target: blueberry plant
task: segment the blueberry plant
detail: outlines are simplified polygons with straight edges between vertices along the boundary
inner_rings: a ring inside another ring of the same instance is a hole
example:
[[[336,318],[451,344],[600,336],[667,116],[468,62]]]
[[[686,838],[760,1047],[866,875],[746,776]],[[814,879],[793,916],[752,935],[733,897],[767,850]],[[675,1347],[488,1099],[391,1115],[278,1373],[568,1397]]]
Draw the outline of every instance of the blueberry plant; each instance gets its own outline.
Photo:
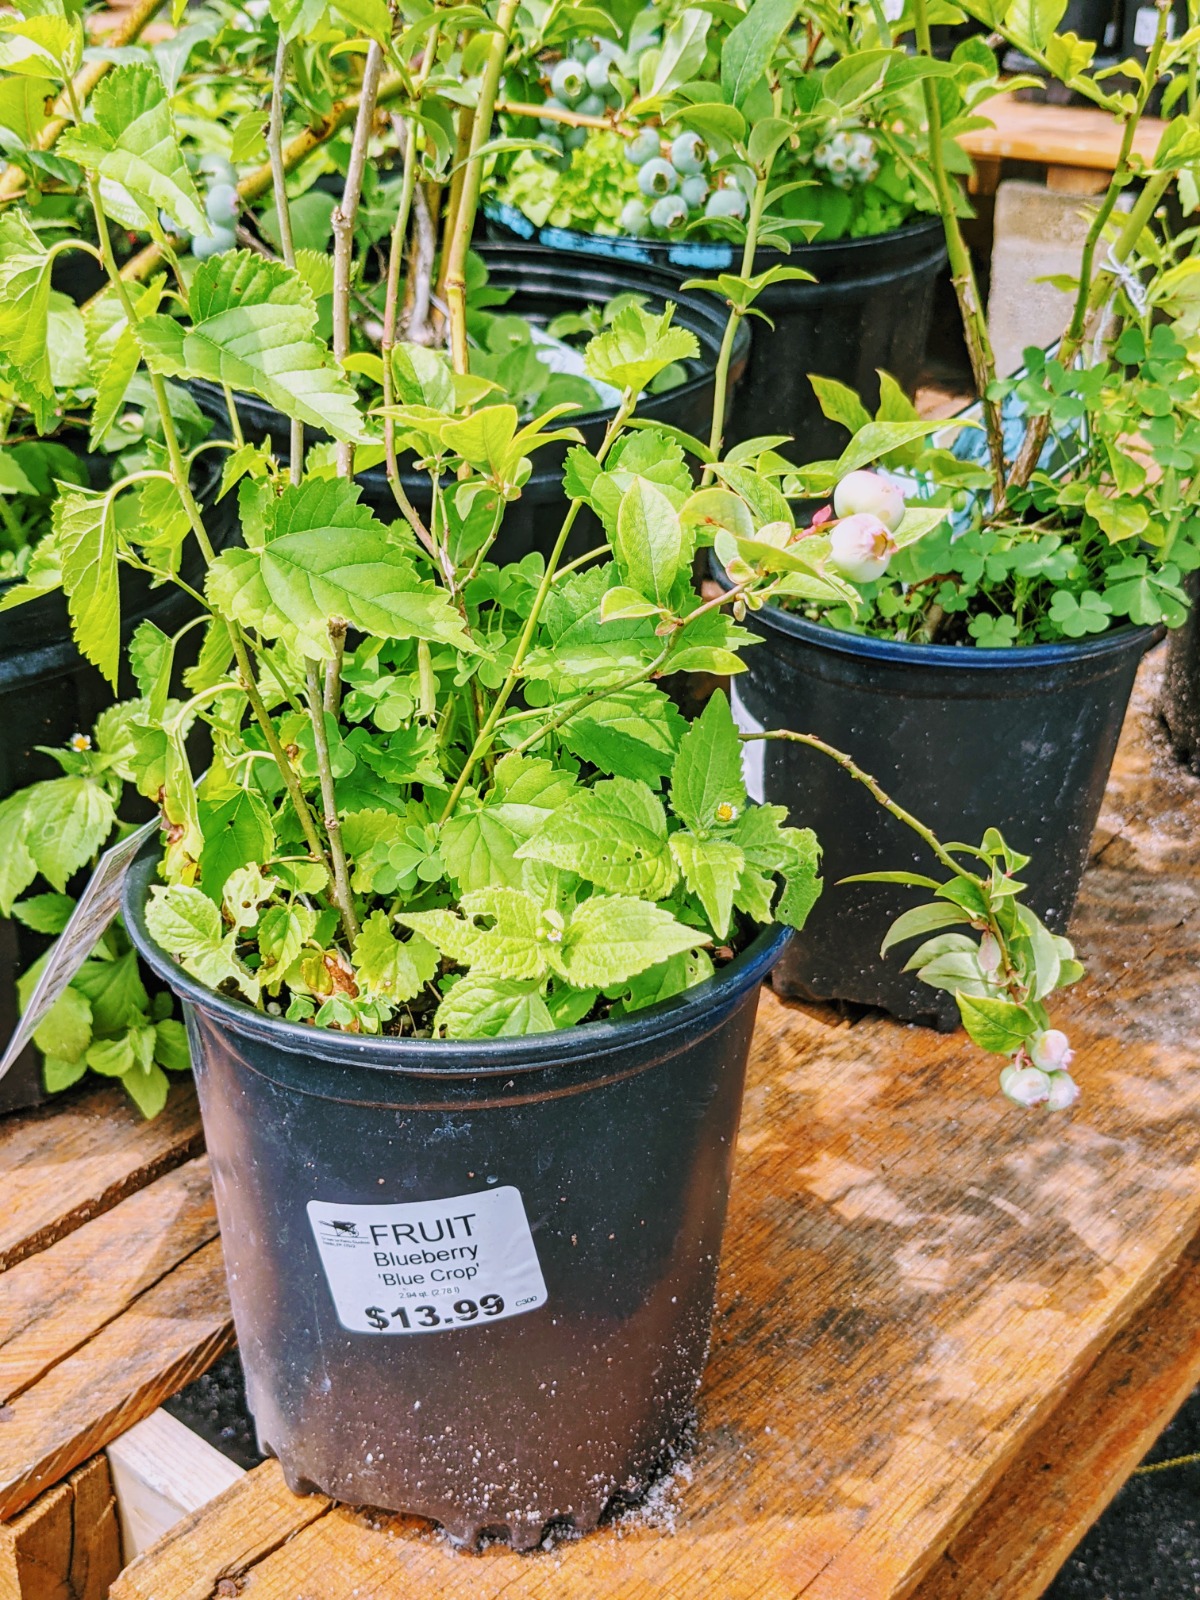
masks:
[[[776,161],[771,234],[781,243],[879,235],[937,207],[922,143],[921,68],[894,44],[893,27],[879,8],[804,2],[774,7],[769,39],[734,9],[662,4],[579,9],[579,26],[569,41],[556,36],[538,56],[512,69],[504,81],[501,105],[507,127],[525,134],[539,132],[537,148],[498,156],[494,187],[496,198],[538,224],[655,238],[728,239],[727,219],[744,219],[754,187],[754,167],[731,150],[732,108],[751,126],[786,120],[791,129]],[[948,126],[970,116],[982,93],[979,55]],[[965,169],[965,157],[951,144],[946,158]],[[994,61],[985,88],[996,92]]]
[[[120,645],[119,571],[132,565],[178,585],[185,544],[203,557],[204,644],[179,689],[175,639],[143,623],[129,654],[139,693],[108,712],[99,752],[161,809],[164,853],[146,917],[154,939],[196,979],[272,1014],[322,1027],[401,1037],[487,1038],[549,1031],[635,1011],[704,982],[774,920],[800,927],[820,891],[818,841],[779,807],[749,802],[740,757],[747,736],[798,740],[823,751],[927,842],[946,872],[888,937],[922,940],[909,965],[956,996],[973,1039],[1005,1058],[1004,1088],[1022,1104],[1071,1104],[1070,1048],[1049,1022],[1047,997],[1081,972],[1070,948],[1021,904],[1020,858],[993,831],[977,849],[944,845],[842,753],[799,731],[741,735],[721,690],[689,726],[663,686],[675,674],[740,672],[747,613],[784,597],[853,607],[857,556],[824,533],[799,530],[782,483],[792,469],[769,438],[723,451],[721,436],[734,334],[766,285],[797,269],[752,270],[791,121],[745,116],[736,104],[763,75],[788,24],[775,0],[755,0],[724,44],[729,99],[682,111],[676,135],[719,136],[747,175],[741,270],[707,284],[730,305],[708,441],[639,418],[640,397],[697,346],[671,315],[626,302],[586,343],[586,377],[620,396],[601,444],[586,449],[563,402],[526,421],[472,370],[468,318],[469,245],[503,77],[597,14],[585,6],[540,8],[528,34],[513,0],[483,8],[355,2],[352,24],[364,66],[339,135],[344,182],[334,210],[329,342],[319,332],[314,264],[296,250],[287,184],[289,60],[327,12],[279,7],[276,74],[266,132],[279,253],[226,248],[180,256],[175,241],[224,226],[200,197],[161,76],[138,62],[116,63],[82,104],[71,79],[75,18],[41,9],[5,26],[40,50],[73,104],[56,148],[82,172],[102,264],[112,341],[95,373],[97,405],[119,403],[123,385],[148,383],[162,433],[145,464],[102,492],[61,484],[38,589],[62,583],[80,649],[115,682]],[[37,354],[45,331],[51,253],[19,210],[2,221],[0,356],[18,403],[41,416],[54,394]],[[372,141],[394,140],[401,170],[385,247],[381,402],[367,412],[350,381],[350,317],[369,253],[354,246]],[[291,423],[287,460],[239,440],[232,404],[228,436],[187,446],[175,422],[168,385],[190,379],[268,400]],[[565,514],[539,557],[500,567],[487,557],[542,448],[569,441]],[[192,470],[198,456],[222,454],[221,495],[237,495],[243,544],[217,552]],[[361,504],[354,476],[360,454],[381,443],[397,502],[385,523]],[[443,312],[444,361],[404,339],[402,309],[431,285]],[[872,503],[898,546],[917,543],[941,516],[881,492]],[[711,599],[693,587],[694,553],[713,545],[730,579]],[[567,540],[585,504],[604,526],[604,545],[564,562]],[[112,227],[136,225],[152,242],[123,276],[113,253]],[[407,455],[428,474],[429,514],[414,508],[397,469]],[[210,730],[213,760],[198,779],[186,739],[199,721]],[[875,446],[921,438],[929,424],[881,421]],[[440,215],[440,244],[429,262],[423,241]]]
[[[938,195],[981,408],[982,430],[944,450],[915,439],[869,454],[879,419],[914,419],[909,401],[887,382],[876,418],[843,386],[814,379],[825,411],[852,431],[851,452],[945,509],[942,524],[914,546],[900,550],[878,505],[856,499],[849,523],[831,523],[832,538],[864,552],[858,606],[805,604],[808,613],[843,628],[904,640],[997,648],[1079,639],[1130,624],[1178,626],[1190,610],[1184,578],[1200,566],[1200,415],[1195,378],[1200,342],[1195,305],[1200,119],[1195,85],[1200,28],[1171,39],[1170,5],[1159,5],[1157,30],[1145,63],[1125,62],[1122,88],[1092,65],[1093,45],[1055,29],[1064,7],[970,0],[962,9],[994,29],[1049,75],[1114,116],[1121,130],[1120,152],[1109,187],[1093,204],[1078,276],[1056,280],[1071,305],[1061,338],[1050,350],[1027,349],[1022,373],[999,378],[960,221],[965,200],[946,160],[946,78],[925,79],[928,168]],[[840,476],[838,462],[811,463],[785,482],[785,492],[812,499],[826,498]],[[1169,116],[1149,158],[1136,154],[1137,130],[1156,93]],[[952,74],[991,73],[988,44],[974,39],[955,52]],[[910,0],[903,25],[916,31],[917,59],[931,60],[927,0]],[[850,508],[836,500],[818,512],[817,527]]]

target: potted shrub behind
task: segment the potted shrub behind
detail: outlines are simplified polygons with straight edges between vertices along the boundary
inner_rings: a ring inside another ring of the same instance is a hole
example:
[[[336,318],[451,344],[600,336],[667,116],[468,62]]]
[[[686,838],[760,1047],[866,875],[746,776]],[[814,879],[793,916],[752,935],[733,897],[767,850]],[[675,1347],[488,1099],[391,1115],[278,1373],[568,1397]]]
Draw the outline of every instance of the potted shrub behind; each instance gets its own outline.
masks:
[[[820,409],[808,377],[814,371],[878,398],[877,368],[886,368],[910,393],[916,384],[932,314],[935,281],[947,261],[943,235],[916,137],[919,96],[912,73],[881,48],[879,71],[863,70],[864,52],[892,43],[870,10],[806,5],[797,23],[767,40],[773,59],[760,56],[751,18],[729,25],[696,8],[664,7],[661,30],[642,39],[640,16],[624,41],[586,33],[562,56],[543,56],[537,73],[510,72],[501,104],[512,132],[540,135],[544,149],[501,155],[486,213],[493,231],[538,242],[557,257],[614,259],[672,270],[684,281],[696,273],[736,270],[741,254],[730,222],[746,215],[754,182],[730,143],[729,131],[761,124],[765,138],[782,118],[791,127],[777,156],[757,260],[760,269],[786,263],[803,271],[770,284],[755,307],[771,323],[752,358],[728,428],[732,442],[770,435],[790,435],[804,461],[834,455],[845,441],[844,428]],[[977,67],[956,117],[969,118],[983,91],[983,71]],[[636,42],[658,65],[640,73],[630,51]],[[779,103],[773,106],[766,71],[772,65]]]
[[[293,449],[286,478],[251,445],[231,452],[246,548],[215,552],[162,406],[171,484],[207,565],[205,671],[174,708],[159,693],[169,658],[123,713],[139,746],[138,785],[161,804],[164,840],[127,879],[126,918],[138,948],[184,999],[252,1408],[292,1485],[434,1517],[462,1539],[500,1531],[527,1548],[555,1521],[591,1527],[611,1496],[637,1492],[685,1424],[702,1368],[745,1062],[759,981],[818,895],[817,841],[777,809],[747,803],[739,737],[723,694],[687,727],[658,685],[668,673],[738,669],[745,613],[783,591],[853,601],[821,538],[799,550],[772,476],[703,443],[637,424],[638,396],[694,343],[669,317],[639,310],[589,343],[587,373],[621,392],[616,416],[596,452],[576,441],[565,479],[570,502],[547,560],[500,567],[463,530],[480,496],[516,501],[538,452],[563,440],[553,411],[521,428],[512,408],[390,403],[382,420],[427,465],[433,515],[428,525],[404,496],[402,522],[387,527],[358,501],[354,453],[375,436],[345,377],[353,221],[385,58],[407,73],[411,163],[440,161],[433,131],[444,89],[471,103],[445,282],[453,373],[467,379],[466,261],[495,94],[507,53],[522,49],[516,0],[499,0],[492,28],[462,57],[458,29],[425,12],[413,38],[381,12],[365,65],[335,252],[332,351],[317,336],[313,295],[295,266],[229,250],[202,262],[167,309],[142,314],[120,287],[152,385],[236,372],[237,385],[336,439],[336,477],[309,472]],[[968,1006],[977,1038],[1004,1057],[1003,1086],[1022,1103],[1065,1107],[1077,1092],[1068,1072],[1046,1068],[1049,993],[1081,969],[1008,891],[1003,844],[989,840],[981,866],[938,844],[947,895],[974,894],[976,934],[1001,952],[997,981]],[[94,120],[63,137],[86,171],[109,275],[106,172],[124,169],[140,111],[155,118],[158,202],[178,224],[195,204],[163,94],[137,67],[116,66]],[[737,546],[734,593],[705,601],[691,585],[699,538]],[[739,323],[764,284],[736,274],[715,389],[719,419]],[[585,501],[606,526],[608,558],[562,565],[563,550]],[[211,727],[214,759],[197,788],[181,738],[189,715]],[[773,152],[755,150],[756,198],[765,201]],[[69,573],[68,596],[80,607],[91,579]],[[829,752],[859,783],[872,784],[847,755]],[[705,464],[697,485],[683,443]]]
[[[914,440],[887,452],[873,433],[878,424],[853,397],[826,385],[824,402],[856,431],[841,461],[814,465],[783,481],[786,491],[807,500],[834,494],[818,518],[851,572],[868,582],[858,611],[801,602],[787,612],[767,608],[754,621],[765,642],[733,692],[744,723],[798,719],[833,741],[859,733],[873,772],[941,832],[968,839],[983,804],[1014,848],[1035,859],[1018,873],[1040,915],[1058,932],[1066,929],[1139,658],[1164,625],[1177,626],[1188,613],[1182,578],[1198,558],[1189,440],[1195,435],[1194,341],[1184,322],[1161,319],[1169,278],[1150,226],[1168,183],[1192,158],[1188,117],[1170,124],[1127,217],[1114,205],[1129,182],[1132,134],[1157,79],[1174,57],[1163,32],[1134,99],[1114,101],[1085,69],[1065,73],[1069,84],[1121,117],[1126,155],[1095,209],[1069,326],[1055,355],[1030,350],[1028,372],[999,384],[957,216],[958,201],[939,156],[939,105],[930,90],[930,146],[978,389],[984,397],[976,462],[960,439],[957,456]],[[901,1018],[954,1026],[956,1007],[947,995],[932,1005],[917,978],[930,964],[914,956],[909,975],[897,974],[880,949],[893,918],[923,898],[918,885],[859,881],[829,896],[776,970],[781,993],[881,1005]],[[830,876],[850,874],[861,840],[900,845],[877,821],[828,791],[824,775],[798,750],[765,750],[756,780],[765,800],[815,802]],[[923,478],[944,525],[894,557],[887,528],[903,501],[896,471]],[[1016,8],[999,24],[1006,36],[1043,65],[1062,48],[1029,32]],[[974,957],[952,947],[932,958],[973,970]],[[903,402],[893,388],[880,415],[900,418]],[[917,848],[911,870],[926,873],[931,859]],[[923,5],[917,4],[918,39],[927,49]],[[859,471],[875,462],[893,470],[876,477]]]

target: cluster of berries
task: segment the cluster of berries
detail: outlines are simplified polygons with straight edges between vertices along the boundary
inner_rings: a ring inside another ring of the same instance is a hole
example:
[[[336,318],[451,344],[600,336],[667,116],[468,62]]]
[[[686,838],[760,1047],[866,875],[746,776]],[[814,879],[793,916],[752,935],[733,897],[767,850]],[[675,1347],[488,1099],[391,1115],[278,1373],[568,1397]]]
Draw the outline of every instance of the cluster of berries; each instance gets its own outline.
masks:
[[[658,128],[646,125],[626,146],[626,157],[638,170],[638,185],[644,200],[629,200],[620,217],[624,232],[637,236],[652,228],[668,233],[678,232],[691,220],[698,217],[740,219],[745,216],[748,202],[744,191],[731,176],[718,186],[708,170],[712,152],[696,132],[683,132],[666,144]]]
[[[192,255],[197,259],[202,260],[234,248],[236,244],[235,228],[240,205],[237,189],[237,172],[226,157],[214,154],[203,156],[199,163],[197,177],[204,190],[205,209],[211,228],[209,236],[197,235],[191,242]],[[164,227],[173,232],[176,226],[166,217]]]
[[[883,576],[897,547],[892,537],[903,519],[906,507],[903,493],[896,484],[876,473],[859,470],[848,473],[836,486],[831,511],[819,516],[815,522],[837,519],[830,528],[831,564],[844,576],[854,582],[871,582]]]
[[[840,189],[849,190],[857,184],[869,184],[877,175],[880,169],[873,138],[862,132],[844,131],[836,134],[817,148],[813,155],[813,164],[827,174],[831,182]]]
[[[550,93],[544,105],[551,110],[570,110],[591,116],[603,116],[621,103],[622,93],[613,83],[613,72],[628,70],[629,63],[623,51],[609,39],[577,41],[571,48],[571,53],[556,64],[550,76]],[[589,129],[560,124],[557,132],[542,131],[538,142],[549,146],[566,159],[586,143]]]

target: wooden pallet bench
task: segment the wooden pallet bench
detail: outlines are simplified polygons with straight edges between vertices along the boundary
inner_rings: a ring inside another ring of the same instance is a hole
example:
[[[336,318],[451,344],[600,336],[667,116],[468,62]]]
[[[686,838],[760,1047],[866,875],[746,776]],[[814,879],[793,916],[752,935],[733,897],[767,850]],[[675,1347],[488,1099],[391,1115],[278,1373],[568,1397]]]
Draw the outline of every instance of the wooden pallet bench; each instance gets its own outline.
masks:
[[[1094,194],[1106,188],[1117,161],[1122,129],[1116,119],[1099,108],[1030,103],[1002,93],[986,103],[983,113],[992,125],[960,134],[960,145],[973,159],[975,170],[971,185],[973,193],[994,193],[1004,160],[1045,166],[1048,187],[1059,192]],[[1153,156],[1165,125],[1160,119],[1144,118],[1135,136],[1134,151],[1148,163]]]
[[[1200,784],[1172,765],[1151,716],[1157,666],[1149,663],[1126,728],[1075,927],[1092,972],[1062,1010],[1079,1051],[1086,1101],[1070,1116],[1038,1118],[1011,1111],[992,1091],[990,1071],[963,1041],[868,1018],[855,1025],[763,997],[739,1152],[711,1362],[701,1398],[697,1444],[646,1505],[587,1538],[523,1557],[501,1547],[460,1554],[426,1522],[291,1496],[270,1461],[179,1524],[120,1576],[113,1600],[477,1600],[709,1600],[1034,1600],[1200,1377],[1200,1048],[1195,1024],[1200,933]]]
[[[162,1116],[146,1124],[116,1084],[89,1089],[77,1098],[0,1122],[0,1539],[0,1600],[102,1600],[120,1564],[109,1469],[99,1452],[205,1368],[233,1339],[210,1182],[192,1086],[177,1085]]]

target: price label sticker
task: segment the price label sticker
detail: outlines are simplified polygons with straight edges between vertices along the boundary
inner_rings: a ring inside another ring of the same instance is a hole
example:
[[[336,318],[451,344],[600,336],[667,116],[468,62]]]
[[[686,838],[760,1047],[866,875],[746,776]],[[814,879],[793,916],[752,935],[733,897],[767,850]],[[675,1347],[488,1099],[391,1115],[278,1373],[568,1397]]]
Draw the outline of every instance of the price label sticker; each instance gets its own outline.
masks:
[[[307,1214],[340,1324],[351,1332],[384,1334],[427,1333],[484,1324],[531,1312],[546,1303],[547,1292],[520,1191],[511,1185],[447,1199],[386,1205],[348,1205],[337,1202],[309,1201]]]
[[[160,821],[155,817],[102,855],[69,920],[50,953],[30,999],[0,1061],[0,1079],[11,1068],[120,909],[123,887],[128,871],[146,841],[159,831]]]

